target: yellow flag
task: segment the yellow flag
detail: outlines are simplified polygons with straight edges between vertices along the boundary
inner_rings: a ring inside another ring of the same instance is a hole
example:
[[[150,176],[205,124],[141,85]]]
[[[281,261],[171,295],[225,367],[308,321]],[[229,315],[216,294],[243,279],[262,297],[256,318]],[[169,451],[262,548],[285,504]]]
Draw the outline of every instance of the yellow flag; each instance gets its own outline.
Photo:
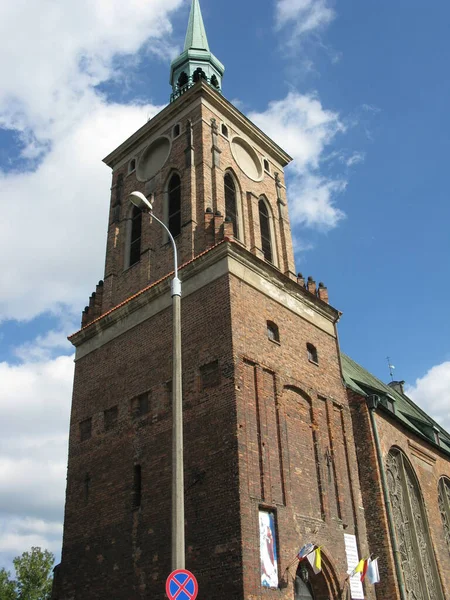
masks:
[[[352,577],[358,573],[362,573],[364,568],[364,563],[366,562],[362,559],[363,560],[360,560],[358,564],[355,568],[350,575],[350,577]]]
[[[320,572],[322,568],[321,565],[321,547],[320,547],[316,549],[315,554],[315,570],[318,572]]]

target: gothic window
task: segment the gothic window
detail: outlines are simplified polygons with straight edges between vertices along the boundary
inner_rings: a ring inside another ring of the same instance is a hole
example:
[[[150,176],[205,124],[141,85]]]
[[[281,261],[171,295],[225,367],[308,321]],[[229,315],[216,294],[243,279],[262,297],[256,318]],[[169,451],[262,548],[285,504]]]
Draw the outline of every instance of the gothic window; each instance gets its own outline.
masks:
[[[313,344],[309,343],[307,343],[307,350],[308,360],[311,362],[318,364],[318,353],[316,348]]]
[[[225,208],[226,216],[230,219],[233,224],[233,233],[236,238],[239,238],[238,220],[237,203],[237,193],[235,181],[230,173],[226,173],[224,178],[225,198]]]
[[[178,236],[181,232],[181,181],[178,174],[173,174],[169,182],[168,189],[168,204],[167,223],[169,230],[173,237]]]
[[[406,591],[407,598],[413,600],[444,600],[443,594],[437,569],[422,497],[418,483],[412,468],[405,455],[397,449],[391,449],[388,455],[386,463],[389,496],[392,508],[395,533],[399,550],[399,555]]]
[[[272,244],[270,222],[269,210],[266,203],[264,199],[259,199],[259,214],[261,237],[261,244],[264,257],[268,262],[273,262]]]
[[[441,514],[443,524],[444,532],[444,536],[449,550],[450,552],[450,479],[442,477],[439,482],[438,496],[439,506]]]
[[[142,211],[137,207],[133,206],[131,218],[130,238],[129,249],[129,255],[128,266],[130,267],[140,261],[141,247],[142,221]]]
[[[136,170],[136,159],[131,159],[128,166],[128,172],[129,174]]]
[[[221,127],[222,135],[227,138],[228,138],[228,129],[226,125],[224,124],[223,123]]]
[[[273,322],[271,321],[267,321],[267,334],[269,339],[276,342],[280,343],[279,329],[277,325]]]

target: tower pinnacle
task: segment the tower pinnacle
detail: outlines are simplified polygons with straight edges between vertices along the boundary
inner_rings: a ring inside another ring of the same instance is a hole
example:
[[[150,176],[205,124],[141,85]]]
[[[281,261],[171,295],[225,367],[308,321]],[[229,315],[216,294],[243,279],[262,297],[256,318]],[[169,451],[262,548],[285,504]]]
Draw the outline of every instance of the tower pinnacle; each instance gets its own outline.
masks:
[[[185,42],[184,51],[188,51],[190,49],[205,50],[209,52],[209,47],[201,11],[199,0],[193,0],[191,8],[187,32]]]
[[[199,0],[192,0],[191,8],[184,49],[181,55],[171,63],[171,70],[170,83],[172,87],[171,101],[173,101],[193,85],[200,79],[204,80],[219,92],[221,92],[221,83],[225,68],[222,64],[210,51],[200,6]]]

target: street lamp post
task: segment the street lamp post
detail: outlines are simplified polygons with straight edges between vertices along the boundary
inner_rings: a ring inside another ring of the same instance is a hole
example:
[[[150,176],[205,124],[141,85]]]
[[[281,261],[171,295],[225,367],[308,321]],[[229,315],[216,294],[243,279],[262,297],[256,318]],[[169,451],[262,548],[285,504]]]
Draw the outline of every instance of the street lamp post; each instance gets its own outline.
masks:
[[[181,282],[178,276],[178,261],[176,245],[174,239],[167,226],[154,215],[152,206],[153,194],[150,202],[141,192],[133,191],[129,197],[131,202],[141,210],[148,209],[151,215],[165,230],[172,244],[174,253],[174,276],[172,280],[171,287],[173,314],[173,369],[172,392],[173,425],[172,448],[172,570],[185,569],[184,499],[183,430],[182,395],[182,366],[181,343]]]

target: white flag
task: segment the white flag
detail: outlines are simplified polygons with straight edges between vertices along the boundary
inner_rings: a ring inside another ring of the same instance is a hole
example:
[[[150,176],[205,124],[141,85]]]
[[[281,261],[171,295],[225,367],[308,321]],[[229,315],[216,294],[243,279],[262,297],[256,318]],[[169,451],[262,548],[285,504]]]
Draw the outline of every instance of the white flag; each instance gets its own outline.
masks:
[[[369,581],[371,584],[375,584],[380,582],[380,578],[378,564],[378,559],[371,561],[369,558],[369,562],[367,572],[367,577]]]

